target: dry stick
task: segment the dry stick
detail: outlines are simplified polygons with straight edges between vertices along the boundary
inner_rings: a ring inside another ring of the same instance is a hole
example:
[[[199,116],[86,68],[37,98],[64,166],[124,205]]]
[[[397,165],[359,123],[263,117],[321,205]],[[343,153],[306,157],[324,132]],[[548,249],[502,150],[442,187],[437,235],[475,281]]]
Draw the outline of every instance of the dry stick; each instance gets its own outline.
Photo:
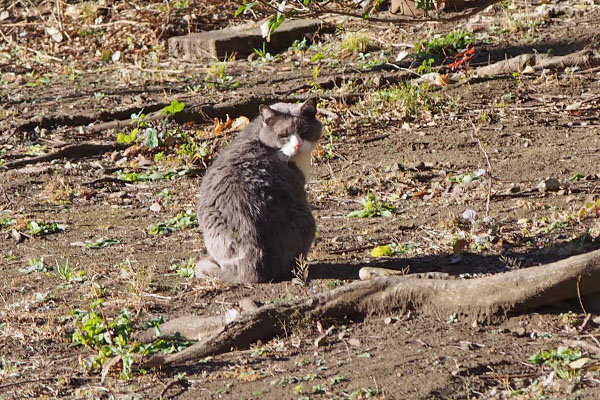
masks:
[[[124,149],[128,147],[128,145],[115,143],[81,143],[66,146],[52,153],[25,159],[22,159],[6,163],[2,166],[9,169],[15,168],[31,164],[49,161],[62,158],[81,158],[95,155],[111,151]]]
[[[185,380],[180,378],[181,377],[178,377],[174,378],[166,384],[165,385],[159,396],[160,399],[165,398],[165,396],[167,392],[170,388],[176,384],[184,385],[185,384]]]
[[[486,220],[489,216],[490,210],[490,201],[492,189],[492,169],[487,152],[485,150],[482,145],[480,140],[477,136],[478,129],[475,126],[469,115],[469,118],[473,129],[471,132],[471,137],[477,144],[480,149],[484,155],[487,166],[488,189],[486,201]]]
[[[423,313],[440,317],[453,313],[480,320],[501,319],[509,313],[521,312],[576,297],[576,281],[578,276],[584,276],[580,286],[580,294],[585,295],[600,292],[600,249],[592,252],[568,258],[552,263],[469,280],[423,279],[406,276],[381,277],[372,280],[355,282],[330,291],[318,294],[308,299],[285,303],[265,305],[253,312],[244,313],[237,319],[220,329],[206,340],[195,344],[179,353],[166,356],[157,356],[147,362],[146,367],[156,367],[167,364],[176,364],[230,351],[233,348],[244,348],[259,340],[266,340],[282,332],[293,321],[309,321],[313,319],[334,318],[380,312],[401,311],[413,308]]]
[[[0,385],[0,389],[4,389],[5,388],[17,385],[23,385],[21,384],[31,383],[48,380],[56,379],[56,377],[39,377],[41,378],[29,379],[23,380],[6,384]]]

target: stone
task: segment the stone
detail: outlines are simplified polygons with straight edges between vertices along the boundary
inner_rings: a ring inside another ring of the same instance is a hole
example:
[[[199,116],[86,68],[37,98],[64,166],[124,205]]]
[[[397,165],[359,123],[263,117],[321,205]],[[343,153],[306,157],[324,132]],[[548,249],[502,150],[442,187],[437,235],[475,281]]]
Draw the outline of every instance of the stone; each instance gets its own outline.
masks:
[[[559,190],[560,188],[560,181],[556,178],[550,178],[542,180],[539,184],[538,182],[537,188],[540,192],[544,193],[545,192],[555,192]]]
[[[169,52],[173,56],[191,59],[223,59],[228,56],[235,54],[239,57],[251,55],[255,49],[261,49],[265,40],[262,36],[260,26],[256,24],[249,24],[241,27],[228,27],[223,29],[196,33],[173,37],[168,40]],[[276,53],[287,49],[296,40],[301,40],[305,35],[317,32],[322,27],[322,21],[315,19],[286,20],[271,34],[270,40],[265,46],[266,50],[272,53]]]

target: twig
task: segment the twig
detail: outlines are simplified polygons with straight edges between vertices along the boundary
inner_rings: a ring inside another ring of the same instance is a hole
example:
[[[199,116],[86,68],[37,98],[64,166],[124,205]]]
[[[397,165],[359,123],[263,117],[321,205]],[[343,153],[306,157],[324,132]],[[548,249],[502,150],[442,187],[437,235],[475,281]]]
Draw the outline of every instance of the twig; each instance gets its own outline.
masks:
[[[591,313],[587,313],[582,323],[578,328],[579,331],[582,331],[585,327],[590,319],[592,314]]]
[[[580,288],[581,275],[580,274],[577,278],[576,283],[577,295],[580,306],[584,314],[588,314],[587,313],[584,306],[583,305],[581,297]]]
[[[494,375],[479,375],[478,378],[483,379],[492,379],[503,380],[516,379],[523,378],[536,377],[540,375],[540,373],[521,373],[523,374],[501,375],[496,374]]]
[[[185,385],[186,380],[179,377],[175,377],[165,385],[159,396],[159,398],[165,398],[165,396],[168,390],[173,386],[177,384],[184,385]]]
[[[62,158],[81,158],[95,155],[111,151],[124,149],[128,147],[127,145],[115,143],[80,143],[66,146],[53,153],[43,155],[29,158],[12,161],[4,164],[3,167],[8,169],[15,168],[31,164],[49,161]]]
[[[469,116],[469,119],[473,129],[471,132],[471,137],[477,144],[479,148],[484,155],[487,166],[488,189],[486,201],[486,220],[489,216],[490,210],[490,201],[492,189],[492,168],[490,163],[488,154],[483,147],[480,140],[477,136],[478,130]]]
[[[42,381],[55,379],[56,377],[52,376],[54,377],[43,377],[32,379],[28,379],[10,383],[0,385],[0,389],[2,389],[13,386],[18,385],[20,385],[28,383],[32,383]]]
[[[586,350],[591,353],[593,353],[600,356],[600,347],[595,346],[582,340],[573,340],[565,339],[564,338],[563,343],[567,344],[570,347],[580,347]]]

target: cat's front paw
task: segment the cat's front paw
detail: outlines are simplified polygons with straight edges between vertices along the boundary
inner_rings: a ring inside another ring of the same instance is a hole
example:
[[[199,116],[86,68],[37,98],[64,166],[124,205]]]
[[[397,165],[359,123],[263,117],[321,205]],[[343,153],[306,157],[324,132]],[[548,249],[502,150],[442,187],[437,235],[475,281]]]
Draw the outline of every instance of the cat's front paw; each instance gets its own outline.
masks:
[[[204,258],[196,264],[195,269],[195,278],[205,279],[210,278],[220,277],[222,271],[219,265],[213,260],[209,258]]]

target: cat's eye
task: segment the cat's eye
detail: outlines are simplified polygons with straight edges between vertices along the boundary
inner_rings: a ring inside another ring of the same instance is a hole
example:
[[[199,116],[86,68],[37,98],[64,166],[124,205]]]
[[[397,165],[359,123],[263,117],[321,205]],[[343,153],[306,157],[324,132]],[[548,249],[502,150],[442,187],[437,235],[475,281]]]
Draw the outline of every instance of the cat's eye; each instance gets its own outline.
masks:
[[[291,135],[288,133],[280,133],[279,132],[278,137],[282,139],[285,138],[289,137]]]

